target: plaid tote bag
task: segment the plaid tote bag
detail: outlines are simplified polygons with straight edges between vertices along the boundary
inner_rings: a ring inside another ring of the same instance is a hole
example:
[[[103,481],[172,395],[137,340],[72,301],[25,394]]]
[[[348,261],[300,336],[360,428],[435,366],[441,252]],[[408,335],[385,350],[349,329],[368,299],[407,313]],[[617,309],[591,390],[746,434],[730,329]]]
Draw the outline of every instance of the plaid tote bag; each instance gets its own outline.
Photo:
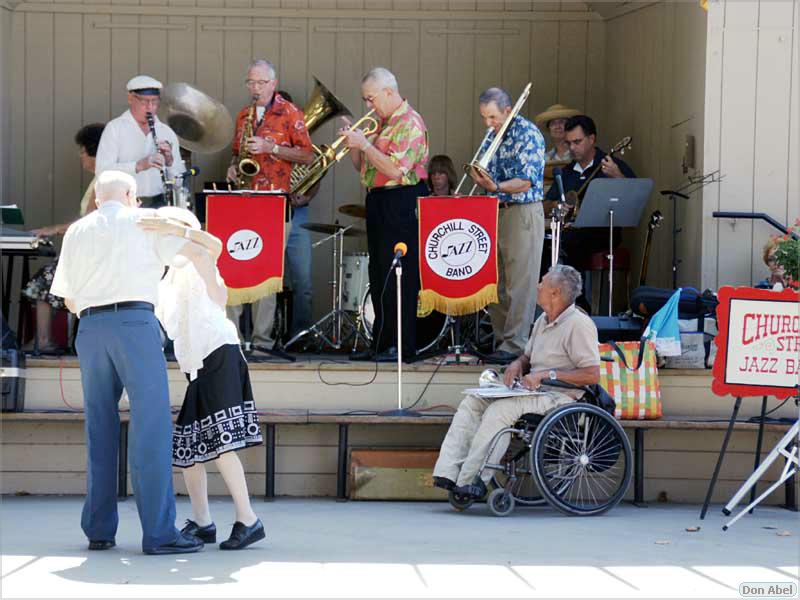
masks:
[[[601,376],[600,383],[615,400],[616,404],[615,415],[616,419],[642,420],[662,418],[661,392],[658,376],[655,347],[652,341],[642,341],[612,342],[600,344],[599,349],[601,357]]]

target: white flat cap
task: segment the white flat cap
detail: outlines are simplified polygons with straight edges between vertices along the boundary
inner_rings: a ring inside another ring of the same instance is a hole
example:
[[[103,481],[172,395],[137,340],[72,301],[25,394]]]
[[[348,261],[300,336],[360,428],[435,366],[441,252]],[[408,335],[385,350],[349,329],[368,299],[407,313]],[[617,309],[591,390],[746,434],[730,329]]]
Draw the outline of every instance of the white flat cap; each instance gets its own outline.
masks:
[[[161,82],[147,75],[137,75],[128,81],[126,88],[129,91],[143,92],[145,90],[149,91],[152,94],[157,94],[163,87]]]

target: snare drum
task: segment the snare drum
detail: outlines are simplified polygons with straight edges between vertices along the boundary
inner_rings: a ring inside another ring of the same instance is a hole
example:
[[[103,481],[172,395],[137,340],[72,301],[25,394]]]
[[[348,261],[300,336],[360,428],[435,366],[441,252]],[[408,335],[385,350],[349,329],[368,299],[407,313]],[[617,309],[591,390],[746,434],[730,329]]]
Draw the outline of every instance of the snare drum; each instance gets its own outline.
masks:
[[[368,272],[369,258],[367,253],[346,253],[343,257],[343,275],[341,284],[342,294],[342,303],[341,308],[347,311],[358,312],[360,308],[363,297],[369,285],[369,276]]]

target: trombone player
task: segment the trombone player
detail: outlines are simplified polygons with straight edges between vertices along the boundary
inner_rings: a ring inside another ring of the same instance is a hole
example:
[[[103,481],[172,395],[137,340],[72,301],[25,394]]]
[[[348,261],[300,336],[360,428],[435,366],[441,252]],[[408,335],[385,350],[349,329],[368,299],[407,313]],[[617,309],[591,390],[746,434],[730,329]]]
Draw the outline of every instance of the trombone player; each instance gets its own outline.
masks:
[[[245,81],[252,103],[241,110],[236,119],[236,127],[232,147],[233,157],[227,172],[227,180],[233,183],[240,181],[239,164],[246,157],[257,171],[250,179],[250,185],[253,189],[290,191],[290,179],[293,163],[310,164],[314,158],[310,137],[306,128],[302,110],[275,93],[279,83],[275,66],[267,60],[257,59],[249,66]],[[259,345],[273,346],[275,340],[272,336],[276,299],[275,295],[268,295],[253,304],[252,343]],[[228,315],[238,327],[242,306],[229,306]],[[284,239],[288,240],[290,224],[287,216]],[[242,132],[249,131],[251,135],[245,138]]]
[[[484,153],[508,119],[512,119],[496,152],[488,164],[488,173],[483,173],[473,168],[468,169],[470,177],[489,194],[497,197],[499,205],[497,243],[498,265],[498,303],[488,305],[496,342],[497,350],[488,359],[501,364],[509,362],[522,353],[534,318],[537,296],[537,287],[544,237],[543,185],[545,142],[540,130],[531,122],[519,114],[513,114],[511,98],[507,92],[499,88],[488,88],[479,97],[479,112],[488,130],[477,156]]]
[[[338,132],[346,138],[353,166],[360,174],[361,182],[367,190],[366,200],[370,287],[375,315],[373,327],[374,336],[372,351],[378,360],[397,360],[396,285],[394,274],[386,276],[391,269],[395,243],[404,242],[408,247],[404,260],[401,292],[403,359],[410,362],[416,356],[416,315],[419,286],[417,198],[428,195],[426,166],[429,152],[427,129],[423,119],[400,94],[395,76],[386,68],[378,67],[369,71],[362,79],[361,94],[365,103],[380,119],[378,130],[370,141],[360,128],[350,128],[350,122],[345,119],[346,127]]]

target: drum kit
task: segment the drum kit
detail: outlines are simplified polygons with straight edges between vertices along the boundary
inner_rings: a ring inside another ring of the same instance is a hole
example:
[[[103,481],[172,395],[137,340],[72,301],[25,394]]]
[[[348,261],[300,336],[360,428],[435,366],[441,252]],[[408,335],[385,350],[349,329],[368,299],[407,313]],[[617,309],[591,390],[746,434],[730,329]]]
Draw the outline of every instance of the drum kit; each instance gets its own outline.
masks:
[[[365,230],[353,225],[344,225],[337,222],[332,224],[312,222],[301,225],[305,229],[326,236],[314,243],[313,248],[331,241],[332,268],[331,287],[331,310],[307,329],[299,332],[286,343],[285,348],[299,347],[312,348],[316,346],[317,351],[328,350],[347,350],[354,351],[371,346],[373,339],[373,326],[375,315],[369,283],[369,255],[364,252],[344,252],[343,243],[345,237],[360,237],[365,235]],[[429,315],[417,318],[417,355],[424,354],[437,349],[453,330],[454,319],[435,311]],[[482,337],[485,341],[488,318],[484,310],[476,315],[474,326],[468,318],[463,328],[466,332],[474,329],[474,335],[467,336],[479,345]],[[366,219],[366,207],[362,204],[344,204],[337,209],[340,214],[359,219]]]

